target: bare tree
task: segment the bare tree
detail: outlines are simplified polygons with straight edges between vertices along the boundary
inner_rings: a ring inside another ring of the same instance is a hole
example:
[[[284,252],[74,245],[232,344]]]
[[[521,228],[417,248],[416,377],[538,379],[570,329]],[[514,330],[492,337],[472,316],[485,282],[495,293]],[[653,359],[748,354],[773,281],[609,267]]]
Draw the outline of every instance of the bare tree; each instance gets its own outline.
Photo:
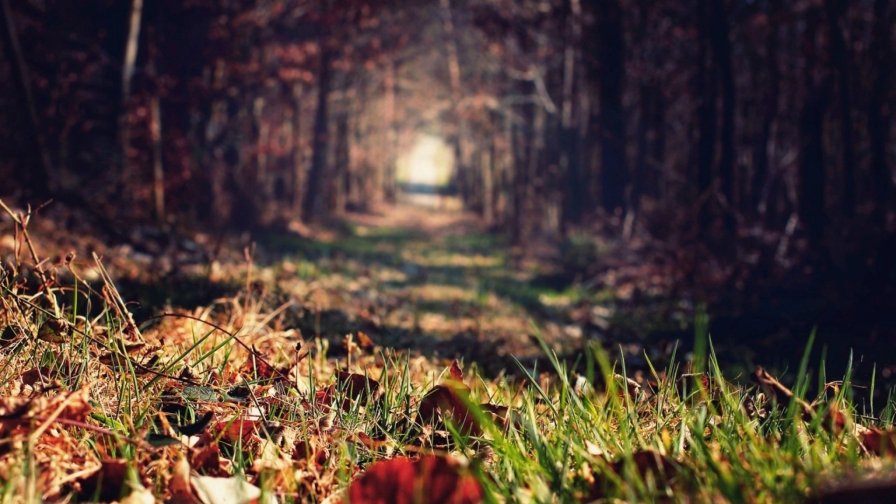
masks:
[[[121,106],[119,118],[119,133],[121,164],[121,185],[126,186],[132,175],[128,160],[128,154],[130,139],[129,117],[128,104],[131,94],[131,87],[136,65],[139,43],[143,4],[143,0],[132,0],[130,12],[128,29],[122,65],[121,86]]]
[[[38,163],[33,171],[29,171],[28,187],[35,193],[42,194],[49,192],[51,187],[49,177],[52,170],[52,164],[45,137],[41,125],[27,67],[17,33],[12,11],[8,0],[0,0],[4,22],[0,24],[3,46],[7,49],[9,61],[12,63],[16,86],[24,99],[27,110],[28,123]]]

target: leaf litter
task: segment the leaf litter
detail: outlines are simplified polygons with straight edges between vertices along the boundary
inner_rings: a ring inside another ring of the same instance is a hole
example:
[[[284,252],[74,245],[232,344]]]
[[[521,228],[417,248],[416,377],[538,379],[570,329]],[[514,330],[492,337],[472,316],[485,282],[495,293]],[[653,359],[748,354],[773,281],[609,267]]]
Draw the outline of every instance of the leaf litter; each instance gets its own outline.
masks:
[[[285,304],[270,304],[263,289],[248,281],[243,291],[194,310],[171,310],[148,325],[136,326],[111,278],[97,257],[98,287],[70,271],[72,288],[44,284],[34,291],[21,281],[24,265],[4,264],[2,274],[0,398],[0,471],[7,491],[25,501],[78,499],[127,502],[268,502],[321,500],[353,502],[480,502],[491,496],[504,501],[618,499],[698,502],[736,500],[766,502],[803,498],[829,502],[885,492],[896,456],[896,434],[891,423],[862,416],[844,396],[823,391],[811,402],[761,367],[754,372],[755,387],[733,385],[715,373],[681,373],[674,369],[628,374],[613,364],[590,375],[574,374],[561,363],[541,372],[520,363],[520,375],[489,378],[455,360],[423,357],[385,347],[362,330],[347,334],[340,347],[330,338],[308,338],[286,321],[291,309]],[[764,471],[777,471],[790,488],[769,482]],[[65,293],[78,292],[81,312]],[[368,306],[366,320],[379,319]],[[61,266],[73,268],[80,263],[72,259]]]

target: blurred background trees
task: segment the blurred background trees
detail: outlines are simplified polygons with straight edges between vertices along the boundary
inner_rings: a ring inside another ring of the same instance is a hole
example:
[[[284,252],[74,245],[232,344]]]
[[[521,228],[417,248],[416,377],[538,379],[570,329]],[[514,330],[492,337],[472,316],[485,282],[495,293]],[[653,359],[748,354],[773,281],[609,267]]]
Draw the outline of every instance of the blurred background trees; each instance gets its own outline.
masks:
[[[2,0],[2,59],[0,63],[0,190],[39,202],[51,197],[88,208],[111,229],[135,221],[154,221],[163,226],[213,226],[219,228],[286,228],[295,222],[325,221],[347,210],[368,211],[397,197],[396,162],[421,134],[440,136],[454,151],[453,187],[466,205],[519,245],[535,240],[558,244],[575,233],[600,235],[651,250],[675,264],[684,282],[706,282],[756,294],[768,277],[780,284],[792,271],[813,272],[820,278],[849,278],[885,293],[894,283],[893,110],[894,6],[885,0],[691,0],[687,1],[599,0],[155,0]]]

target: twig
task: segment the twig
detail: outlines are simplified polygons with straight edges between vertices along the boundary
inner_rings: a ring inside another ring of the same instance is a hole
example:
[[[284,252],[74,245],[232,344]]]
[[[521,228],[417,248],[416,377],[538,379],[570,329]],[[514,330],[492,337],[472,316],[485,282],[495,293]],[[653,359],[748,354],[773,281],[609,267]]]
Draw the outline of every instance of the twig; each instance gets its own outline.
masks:
[[[96,252],[93,252],[93,257],[100,273],[100,275],[106,287],[108,294],[120,317],[124,319],[129,329],[138,340],[143,341],[143,338],[133,318],[124,301],[121,297],[110,276],[105,268]]]
[[[225,334],[246,350],[258,361],[265,365],[286,382],[290,383],[290,378],[277,369],[259,354],[256,350],[236,336],[236,334],[228,330],[217,324],[192,315],[166,312],[149,318],[148,320],[154,320],[169,317],[178,318],[182,318],[202,323]],[[302,355],[302,357],[306,356],[307,354]]]
[[[0,198],[0,206],[13,220],[21,232],[34,264],[35,270],[42,283],[42,287],[47,290],[48,296],[53,307],[55,316],[59,316],[59,308],[54,295],[51,291],[50,281],[42,267],[44,261],[40,260],[27,229],[29,218],[23,218],[21,213],[17,215]],[[30,208],[28,214],[30,218]]]
[[[56,418],[52,419],[48,417],[33,416],[27,418],[30,419],[45,422],[45,425],[51,422],[76,427],[106,435],[112,436],[130,443],[155,452],[159,449],[144,440],[136,439],[109,429],[86,423],[81,421],[63,418]]]
[[[157,376],[170,379],[191,385],[198,386],[202,386],[199,382],[190,379],[167,374],[144,365],[134,360],[129,356],[122,354],[121,357],[125,357],[131,365],[145,372],[153,374]],[[104,347],[105,343],[92,336],[85,331],[71,324],[66,324],[69,329],[85,338],[92,343],[96,344],[97,346]],[[18,302],[22,302],[34,309],[42,312],[60,321],[67,323],[64,319],[56,317],[45,309],[27,300],[12,296]],[[9,289],[4,286],[3,289],[7,294],[13,294]]]

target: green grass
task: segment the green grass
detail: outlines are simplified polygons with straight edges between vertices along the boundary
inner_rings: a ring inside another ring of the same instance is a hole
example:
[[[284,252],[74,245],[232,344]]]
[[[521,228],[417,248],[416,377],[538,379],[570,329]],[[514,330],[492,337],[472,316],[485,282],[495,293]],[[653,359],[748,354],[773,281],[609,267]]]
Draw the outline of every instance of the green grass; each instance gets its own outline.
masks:
[[[212,325],[181,318],[146,332],[146,337],[168,336],[166,346],[152,350],[157,357],[150,374],[138,365],[148,357],[123,351],[125,323],[110,305],[92,320],[78,315],[77,303],[101,303],[94,292],[59,308],[58,318],[65,321],[64,339],[36,335],[48,319],[58,320],[45,296],[16,290],[8,274],[3,279],[3,331],[12,341],[3,346],[0,376],[5,401],[58,396],[86,386],[92,399],[83,422],[98,427],[97,431],[72,424],[55,426],[53,432],[86,462],[123,458],[150,492],[164,497],[173,479],[165,461],[194,456],[169,425],[189,425],[211,411],[213,420],[197,433],[207,447],[215,447],[228,463],[194,468],[195,472],[241,476],[284,500],[319,500],[344,491],[356,473],[376,460],[434,450],[466,459],[492,502],[569,502],[607,498],[635,502],[664,500],[694,502],[799,502],[830,481],[856,474],[893,475],[893,459],[867,453],[852,424],[892,425],[895,408],[892,395],[877,409],[859,411],[847,373],[837,392],[825,387],[824,367],[810,379],[807,351],[793,386],[795,400],[779,403],[755,386],[729,381],[720,369],[710,340],[685,374],[675,359],[666,369],[650,369],[637,388],[628,383],[625,362],[591,345],[577,363],[562,362],[545,346],[551,369],[530,369],[521,364],[513,373],[489,380],[478,375],[475,363],[468,363],[465,381],[472,390],[468,407],[481,429],[475,436],[454,425],[449,415],[444,426],[421,423],[416,409],[427,392],[443,378],[439,362],[424,362],[387,349],[371,352],[350,351],[349,357],[327,358],[327,342],[317,341],[310,356],[291,368],[287,350],[249,350],[245,346],[287,337],[259,323],[264,307],[245,296],[209,312]],[[41,422],[45,411],[17,430],[5,425],[8,444],[0,461],[7,472],[0,490],[4,502],[66,497],[65,490],[47,484],[46,437],[28,436]],[[361,393],[333,380],[338,368],[347,368],[379,382],[378,393]],[[495,417],[474,406],[481,402],[510,407],[506,417]],[[276,380],[258,364],[265,359],[283,368],[288,380]],[[832,408],[845,414],[846,427],[833,430],[826,413]],[[317,393],[335,384],[331,402],[316,402]],[[38,368],[41,378],[26,386],[21,376]],[[795,398],[814,402],[813,414],[806,415]],[[236,424],[251,430],[247,438],[230,432]],[[805,396],[815,380],[822,385],[816,397]],[[313,482],[295,477],[310,468]],[[377,442],[369,445],[357,441],[362,434]],[[257,418],[240,425],[250,409]],[[65,471],[49,479],[65,479]]]
[[[401,455],[440,454],[461,459],[482,486],[488,502],[614,502],[802,502],[833,483],[896,477],[892,431],[896,410],[894,390],[878,391],[875,372],[869,389],[853,386],[851,361],[843,377],[827,377],[825,359],[810,363],[811,335],[796,373],[781,377],[793,394],[723,373],[702,312],[695,326],[694,351],[658,367],[645,355],[646,368],[630,370],[621,355],[591,344],[564,361],[543,341],[541,366],[520,363],[493,378],[477,371],[489,362],[466,362],[463,381],[470,390],[455,407],[473,420],[439,407],[440,419],[425,418],[420,410],[436,386],[446,381],[448,361],[383,347],[363,349],[340,336],[304,341],[287,315],[289,305],[253,287],[205,306],[156,318],[134,332],[112,279],[98,263],[81,267],[99,272],[100,283],[83,282],[77,271],[60,267],[62,284],[50,284],[22,267],[0,269],[0,502],[115,499],[135,488],[161,499],[171,498],[181,475],[173,469],[186,460],[192,475],[240,478],[285,502],[321,501],[341,495],[371,463]],[[516,307],[544,309],[543,300],[580,304],[595,295],[577,287],[556,290],[516,279],[506,270],[506,257],[494,253],[495,239],[485,236],[449,237],[432,249],[411,232],[377,229],[359,235],[357,231],[328,245],[299,240],[281,245],[294,248],[289,271],[279,262],[275,273],[310,283],[336,274],[357,278],[360,266],[402,267],[405,253],[446,264],[428,267],[427,275],[409,278],[404,287],[444,285],[464,288],[472,294],[457,306],[474,308],[478,317],[497,317],[490,299],[494,295]],[[418,299],[411,305],[417,318],[426,310],[450,312],[454,305]],[[867,428],[879,428],[890,441],[877,452],[867,440]],[[89,479],[98,474],[114,495],[89,493]],[[481,263],[452,266],[449,259],[467,254],[481,259]],[[128,468],[122,475],[110,470],[116,463]],[[340,370],[357,374],[347,380]]]

